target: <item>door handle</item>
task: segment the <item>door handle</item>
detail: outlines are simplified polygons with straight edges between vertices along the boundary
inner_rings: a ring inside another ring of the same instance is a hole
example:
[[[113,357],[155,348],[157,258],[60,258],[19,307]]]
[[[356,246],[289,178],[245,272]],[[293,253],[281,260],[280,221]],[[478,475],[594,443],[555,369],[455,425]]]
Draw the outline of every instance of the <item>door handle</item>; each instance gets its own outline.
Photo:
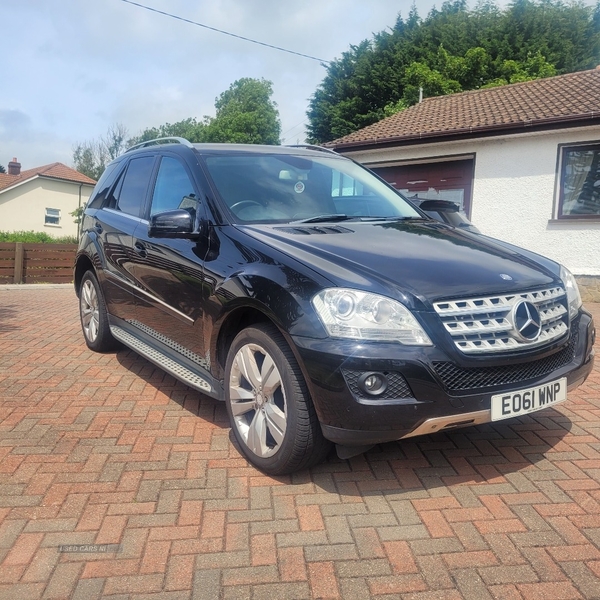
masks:
[[[137,241],[134,245],[134,250],[140,257],[144,258],[148,255],[146,249],[142,243],[138,242]]]

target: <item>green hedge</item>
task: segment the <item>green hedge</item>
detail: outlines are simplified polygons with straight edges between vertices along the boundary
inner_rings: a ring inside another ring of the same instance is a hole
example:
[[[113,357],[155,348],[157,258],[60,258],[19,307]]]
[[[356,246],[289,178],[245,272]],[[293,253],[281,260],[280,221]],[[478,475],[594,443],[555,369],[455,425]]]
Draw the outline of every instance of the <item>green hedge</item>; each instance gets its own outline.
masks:
[[[16,242],[31,243],[65,244],[74,243],[78,243],[77,237],[73,236],[53,237],[44,232],[24,231],[8,232],[0,231],[0,243],[12,243]]]

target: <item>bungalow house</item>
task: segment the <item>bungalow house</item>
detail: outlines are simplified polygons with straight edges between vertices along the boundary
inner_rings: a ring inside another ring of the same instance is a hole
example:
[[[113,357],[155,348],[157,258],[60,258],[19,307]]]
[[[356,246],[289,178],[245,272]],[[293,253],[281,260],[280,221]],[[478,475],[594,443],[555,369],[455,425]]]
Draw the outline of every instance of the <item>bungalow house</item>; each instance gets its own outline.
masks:
[[[585,299],[600,300],[600,68],[510,85],[424,99],[421,103],[326,145],[366,165],[408,196],[450,200],[459,204],[483,234],[502,239],[549,257],[564,264],[577,276]]]
[[[54,237],[77,236],[77,225],[70,213],[86,203],[96,182],[79,172],[58,162],[27,170],[21,172],[21,165],[15,157],[8,165],[8,173],[0,173],[0,231],[28,231],[45,232]]]

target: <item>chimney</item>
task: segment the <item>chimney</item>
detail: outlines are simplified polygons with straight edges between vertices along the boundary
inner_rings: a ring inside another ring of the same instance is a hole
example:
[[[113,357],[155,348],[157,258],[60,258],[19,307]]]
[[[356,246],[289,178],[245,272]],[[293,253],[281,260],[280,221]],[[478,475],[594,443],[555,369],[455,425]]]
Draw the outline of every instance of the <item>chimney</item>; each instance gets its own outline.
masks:
[[[21,164],[18,162],[16,156],[12,161],[8,163],[8,174],[11,175],[16,175],[16,176],[20,175],[21,171]]]

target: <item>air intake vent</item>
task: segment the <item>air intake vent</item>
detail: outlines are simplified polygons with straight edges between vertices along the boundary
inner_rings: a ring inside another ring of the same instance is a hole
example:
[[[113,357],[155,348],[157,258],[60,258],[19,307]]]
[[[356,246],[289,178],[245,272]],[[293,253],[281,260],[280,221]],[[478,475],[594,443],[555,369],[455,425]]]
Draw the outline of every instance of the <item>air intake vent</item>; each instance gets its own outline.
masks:
[[[353,233],[353,230],[341,226],[333,225],[331,226],[322,226],[300,227],[276,227],[275,230],[293,234],[303,235],[320,234],[320,235],[327,234]]]

